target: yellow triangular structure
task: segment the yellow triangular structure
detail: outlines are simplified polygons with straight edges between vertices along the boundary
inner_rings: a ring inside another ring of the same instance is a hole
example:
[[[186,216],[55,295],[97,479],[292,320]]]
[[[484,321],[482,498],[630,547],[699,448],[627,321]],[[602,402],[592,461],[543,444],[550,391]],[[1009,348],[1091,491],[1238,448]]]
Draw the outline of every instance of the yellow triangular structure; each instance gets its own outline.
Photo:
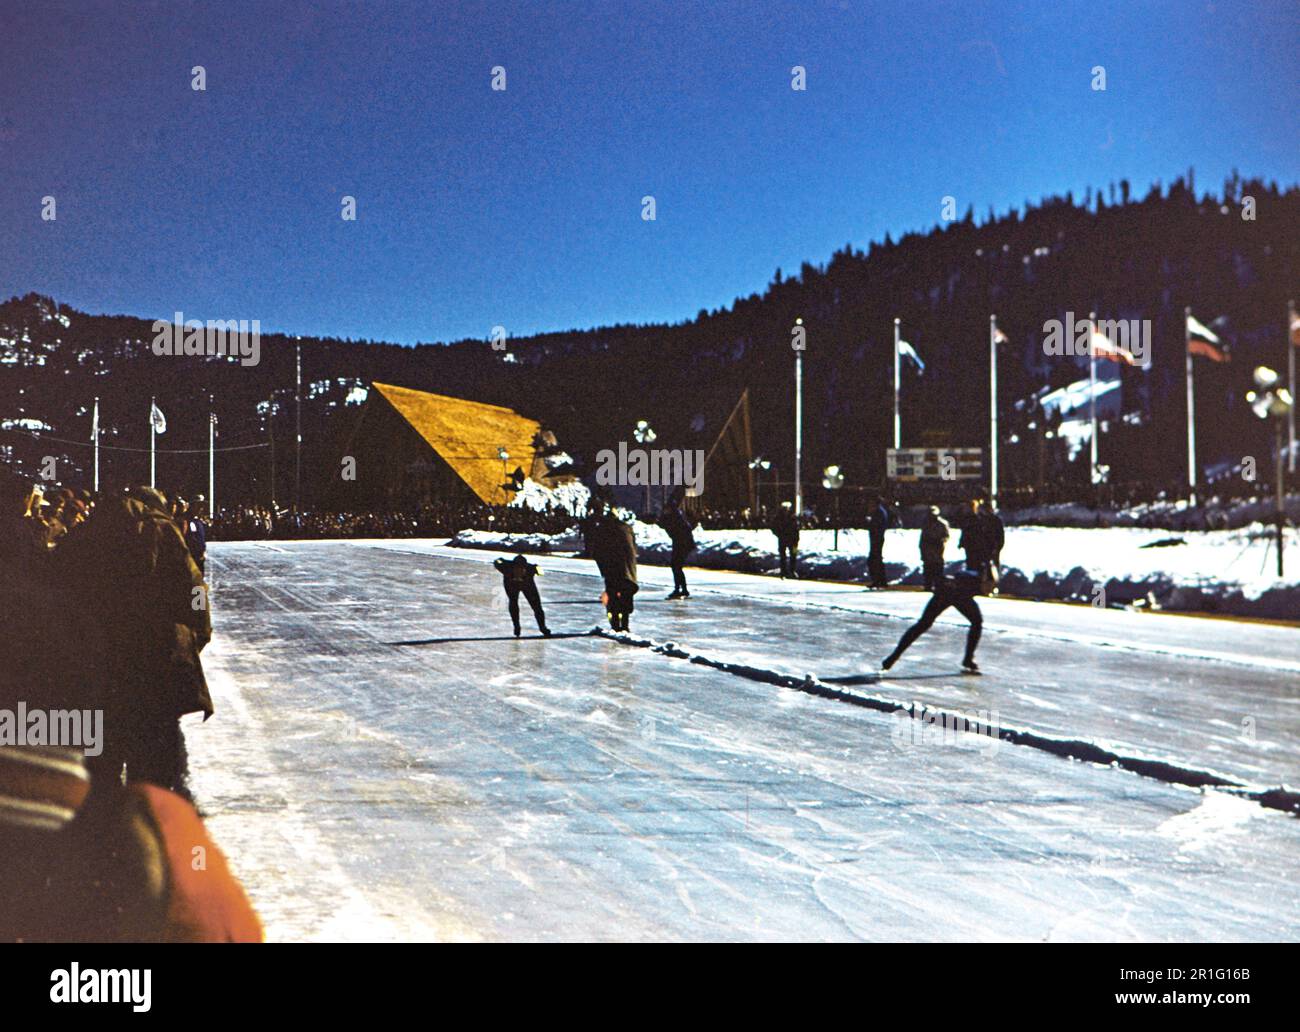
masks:
[[[519,467],[534,480],[546,470],[537,455],[534,440],[542,425],[507,408],[375,382],[371,385],[433,449],[484,503],[501,504],[508,496],[501,490],[506,474]],[[504,465],[497,452],[503,446],[509,455]]]

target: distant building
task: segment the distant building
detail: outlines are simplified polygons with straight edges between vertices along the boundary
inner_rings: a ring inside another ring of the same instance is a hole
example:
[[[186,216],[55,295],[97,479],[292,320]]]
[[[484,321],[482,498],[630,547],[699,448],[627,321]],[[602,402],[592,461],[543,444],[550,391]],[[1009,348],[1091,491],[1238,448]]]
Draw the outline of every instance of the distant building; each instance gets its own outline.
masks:
[[[1068,457],[1072,460],[1089,444],[1091,437],[1091,400],[1094,396],[1098,422],[1103,425],[1121,416],[1121,380],[1117,377],[1104,379],[1099,376],[1094,384],[1087,378],[1073,382],[1064,387],[1050,390],[1045,388],[1036,393],[1038,405],[1047,416],[1060,416],[1060,422],[1056,431],[1067,444]],[[1023,408],[1027,402],[1019,402],[1016,407]]]
[[[558,448],[554,436],[539,423],[505,407],[375,382],[357,421],[341,449],[332,505],[344,509],[366,508],[412,510],[430,502],[508,504],[517,492],[507,486],[515,473],[551,488],[572,480],[567,458]],[[349,465],[354,466],[355,479],[347,479]]]

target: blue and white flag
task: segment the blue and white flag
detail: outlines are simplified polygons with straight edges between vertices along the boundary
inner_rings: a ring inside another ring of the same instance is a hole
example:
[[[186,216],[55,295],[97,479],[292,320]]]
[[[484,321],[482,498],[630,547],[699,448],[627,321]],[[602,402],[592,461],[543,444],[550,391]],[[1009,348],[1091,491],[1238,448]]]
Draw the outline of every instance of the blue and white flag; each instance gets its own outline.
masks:
[[[918,371],[923,373],[925,369],[925,365],[913,347],[909,342],[899,339],[898,346],[900,354],[910,359],[917,367]]]

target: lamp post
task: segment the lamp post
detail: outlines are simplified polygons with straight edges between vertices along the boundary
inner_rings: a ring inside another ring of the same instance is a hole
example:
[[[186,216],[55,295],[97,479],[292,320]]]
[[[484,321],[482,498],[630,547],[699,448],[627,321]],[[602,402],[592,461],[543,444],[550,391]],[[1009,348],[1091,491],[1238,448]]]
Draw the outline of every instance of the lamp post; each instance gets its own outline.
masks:
[[[900,319],[896,317],[893,321],[894,327],[893,366],[893,444],[895,451],[901,449],[901,428],[899,395],[900,391],[900,342],[901,336]]]
[[[507,464],[510,457],[507,449],[503,446],[498,446],[497,453],[497,457],[502,463],[503,472],[502,477],[502,484],[501,488],[504,502],[509,503],[505,485],[507,477]]]
[[[209,392],[209,452],[208,475],[209,483],[208,500],[209,518],[214,520],[216,516],[215,495],[215,437],[217,418],[213,405],[213,395]]]
[[[762,509],[761,500],[761,476],[763,471],[771,468],[771,462],[761,457],[754,457],[748,464],[749,469],[755,472],[755,487],[757,515],[761,516]]]
[[[833,550],[838,550],[838,536],[840,527],[839,510],[839,491],[843,487],[845,478],[838,465],[831,465],[824,468],[822,484],[824,488],[832,492],[834,516],[834,539]]]
[[[267,400],[267,428],[270,456],[270,510],[274,516],[276,509],[276,501],[275,497],[276,480],[275,445],[273,422],[275,411],[274,390]]]
[[[643,445],[650,445],[655,441],[657,436],[646,420],[639,420],[634,427],[633,436],[637,443]],[[651,500],[649,479],[647,476],[646,491],[646,516],[650,516]]]
[[[1277,569],[1277,575],[1280,580],[1284,572],[1284,524],[1285,520],[1284,487],[1284,427],[1294,407],[1294,400],[1288,388],[1280,385],[1278,373],[1265,365],[1254,369],[1253,379],[1258,389],[1247,393],[1246,399],[1257,416],[1262,419],[1272,419],[1275,427],[1275,470]]]

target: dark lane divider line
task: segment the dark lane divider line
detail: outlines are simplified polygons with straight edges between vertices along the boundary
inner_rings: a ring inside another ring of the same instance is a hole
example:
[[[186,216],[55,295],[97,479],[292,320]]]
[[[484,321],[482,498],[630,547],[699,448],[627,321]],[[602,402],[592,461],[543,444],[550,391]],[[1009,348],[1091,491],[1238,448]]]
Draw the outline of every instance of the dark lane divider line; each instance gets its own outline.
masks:
[[[1167,783],[1196,788],[1215,788],[1254,801],[1264,807],[1300,816],[1300,793],[1285,786],[1267,787],[1255,786],[1215,773],[1147,757],[1122,754],[1087,741],[1051,737],[1026,729],[998,726],[998,740],[1033,748],[1066,758],[1114,767]],[[889,714],[902,713],[914,719],[951,729],[964,730],[971,721],[969,715],[863,693],[846,691],[811,676],[802,678],[748,665],[720,660],[702,653],[689,652],[674,642],[661,643],[651,639],[613,633],[602,628],[593,628],[591,634],[625,645],[648,649],[653,652],[759,682],[792,689]]]

